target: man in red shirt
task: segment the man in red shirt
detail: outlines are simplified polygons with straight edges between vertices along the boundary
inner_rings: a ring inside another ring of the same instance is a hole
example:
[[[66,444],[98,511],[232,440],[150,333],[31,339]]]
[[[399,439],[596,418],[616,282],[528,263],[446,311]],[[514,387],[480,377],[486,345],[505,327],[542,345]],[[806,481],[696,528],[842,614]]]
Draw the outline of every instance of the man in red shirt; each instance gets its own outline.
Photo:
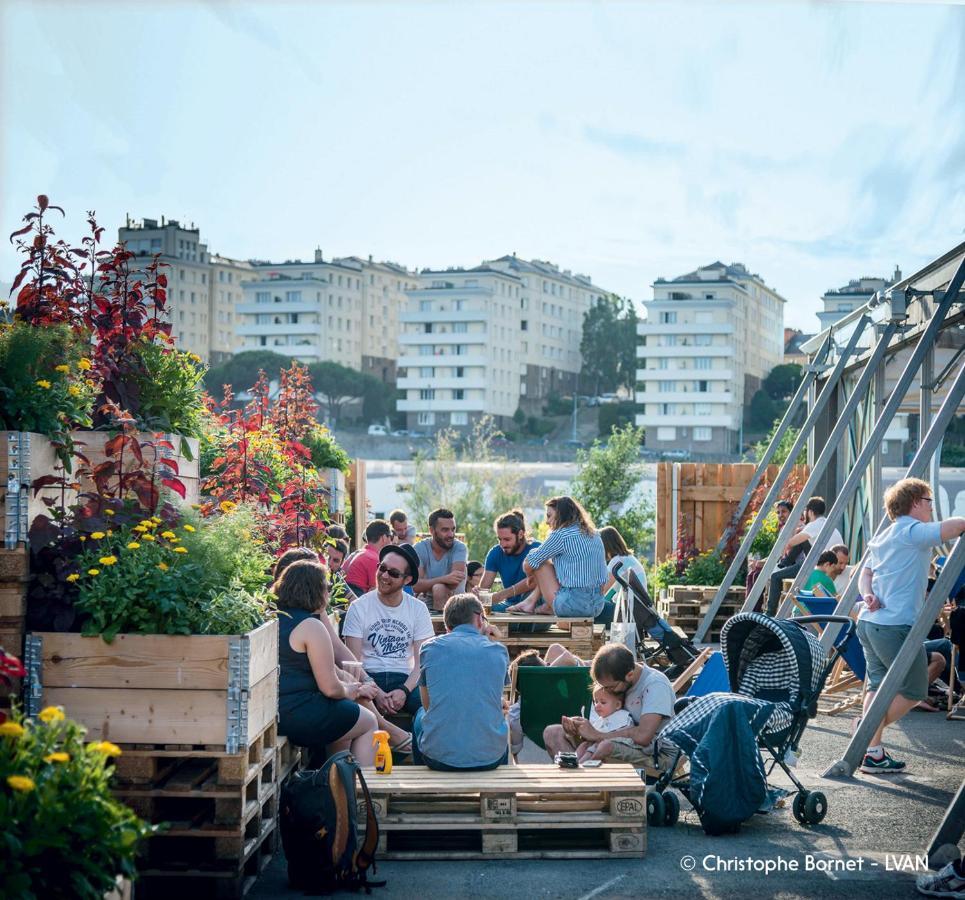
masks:
[[[377,518],[367,525],[364,536],[367,543],[362,551],[354,556],[344,575],[347,585],[359,596],[375,589],[377,579],[376,572],[379,562],[379,550],[392,543],[392,529],[386,521]]]

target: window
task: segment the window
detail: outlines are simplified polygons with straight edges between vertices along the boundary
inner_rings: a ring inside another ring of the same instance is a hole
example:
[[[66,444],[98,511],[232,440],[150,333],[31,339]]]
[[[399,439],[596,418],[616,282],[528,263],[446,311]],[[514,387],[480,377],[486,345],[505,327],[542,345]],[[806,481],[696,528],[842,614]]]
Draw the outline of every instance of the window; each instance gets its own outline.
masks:
[[[464,333],[468,332],[468,324],[465,322],[457,322],[453,324],[452,329],[453,333]]]
[[[694,406],[694,411],[695,415],[711,415],[711,404],[707,403],[695,403]]]
[[[694,341],[696,346],[711,346],[712,342],[712,336],[708,334],[697,334]]]
[[[421,345],[419,348],[419,355],[424,356],[429,356],[433,355],[433,347],[430,345]]]
[[[432,310],[432,304],[431,300],[421,300],[419,306],[419,310],[422,312],[428,312]]]
[[[715,295],[711,292],[707,293],[705,293],[704,298],[710,300],[714,299]]]
[[[452,394],[452,400],[465,400],[465,393],[464,389],[453,389]]]
[[[662,345],[666,347],[673,347],[677,345],[677,335],[663,335]]]
[[[710,427],[702,426],[696,426],[693,430],[693,439],[696,441],[710,441],[712,438],[712,430]]]
[[[420,426],[435,426],[435,412],[419,412],[417,421]]]
[[[523,331],[528,331],[528,320],[521,320],[521,324],[520,322],[522,332]]]
[[[671,404],[665,403],[660,405],[660,414],[663,416],[670,416],[676,414],[676,404]]]
[[[709,392],[709,382],[705,380],[701,380],[696,382],[696,388],[698,392]]]
[[[428,334],[433,332],[433,323],[424,323],[424,333]]]
[[[285,297],[287,302],[301,302],[301,291],[287,291]]]
[[[425,378],[430,378],[434,377],[434,367],[420,367],[420,377]]]
[[[696,370],[708,370],[712,368],[712,358],[697,357],[694,361]]]
[[[435,389],[420,389],[420,400],[435,400]]]
[[[463,411],[464,412],[452,412],[450,421],[453,426],[465,426],[469,424],[468,419],[468,413]]]
[[[465,367],[455,367],[455,378],[463,378],[465,375]]]
[[[669,359],[666,357],[659,357],[658,360],[658,364],[657,369],[664,370],[668,369],[669,363]]]
[[[657,427],[657,440],[662,441],[672,441],[676,440],[676,427],[665,427]]]
[[[677,320],[677,312],[660,312],[660,324],[676,324]]]
[[[676,382],[672,381],[660,381],[659,384],[659,393],[672,393],[676,391],[677,387]]]

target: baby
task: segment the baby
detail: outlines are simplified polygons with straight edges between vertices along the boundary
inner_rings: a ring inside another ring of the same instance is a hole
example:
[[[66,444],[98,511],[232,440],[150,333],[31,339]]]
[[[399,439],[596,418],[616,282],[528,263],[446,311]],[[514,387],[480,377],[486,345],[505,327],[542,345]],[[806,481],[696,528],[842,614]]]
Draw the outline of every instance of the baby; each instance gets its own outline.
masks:
[[[590,723],[594,729],[602,733],[609,733],[627,727],[632,727],[634,723],[630,715],[623,707],[623,701],[620,696],[598,685],[593,690],[593,706],[590,717]],[[597,756],[597,744],[584,741],[577,748],[578,759],[581,763],[589,759],[603,759],[603,756]],[[609,740],[623,743],[632,744],[631,739],[618,737]]]

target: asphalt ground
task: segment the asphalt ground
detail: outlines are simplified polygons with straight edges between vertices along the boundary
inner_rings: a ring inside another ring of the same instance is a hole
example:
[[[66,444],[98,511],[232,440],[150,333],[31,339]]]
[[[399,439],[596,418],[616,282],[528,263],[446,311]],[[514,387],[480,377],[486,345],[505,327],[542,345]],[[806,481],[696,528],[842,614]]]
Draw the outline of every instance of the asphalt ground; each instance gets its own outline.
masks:
[[[825,792],[829,806],[827,817],[819,826],[803,827],[794,820],[789,807],[751,818],[736,836],[705,837],[694,812],[686,808],[675,828],[648,828],[646,857],[638,861],[626,859],[410,862],[380,861],[377,877],[387,879],[387,887],[375,889],[371,896],[385,900],[451,898],[560,898],[578,900],[656,896],[671,898],[802,898],[842,897],[881,900],[915,896],[915,854],[922,854],[965,774],[965,722],[946,720],[943,714],[913,712],[885,734],[890,753],[908,763],[907,775],[875,776],[856,773],[852,779],[824,779],[821,773],[844,753],[852,718],[821,715],[811,722],[802,742],[802,756],[796,771],[806,788]],[[302,896],[287,889],[284,855],[279,851],[248,896],[253,900]],[[787,786],[786,777],[777,769],[771,784]],[[523,761],[536,762],[547,758],[528,755]]]

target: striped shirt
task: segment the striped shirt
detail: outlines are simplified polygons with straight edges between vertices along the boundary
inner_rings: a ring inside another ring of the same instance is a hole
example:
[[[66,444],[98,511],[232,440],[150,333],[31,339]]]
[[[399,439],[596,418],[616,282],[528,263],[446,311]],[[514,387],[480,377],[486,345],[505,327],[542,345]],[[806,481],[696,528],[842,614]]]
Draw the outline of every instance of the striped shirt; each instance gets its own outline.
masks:
[[[526,561],[534,570],[551,558],[561,587],[599,588],[610,577],[606,566],[603,542],[597,533],[589,537],[576,524],[550,531],[549,537],[538,547],[527,554]]]

